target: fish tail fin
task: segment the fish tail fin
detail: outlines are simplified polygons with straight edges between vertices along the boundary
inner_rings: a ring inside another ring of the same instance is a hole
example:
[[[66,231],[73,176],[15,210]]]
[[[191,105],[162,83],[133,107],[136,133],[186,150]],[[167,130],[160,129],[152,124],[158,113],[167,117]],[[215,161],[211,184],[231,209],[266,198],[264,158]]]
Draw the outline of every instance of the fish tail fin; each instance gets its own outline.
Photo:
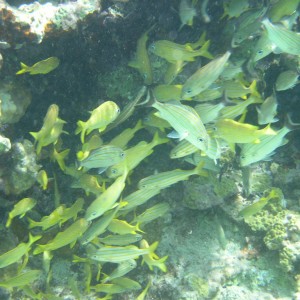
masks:
[[[195,174],[200,175],[198,176],[203,176],[207,177],[208,175],[208,174],[204,169],[203,171],[203,167],[205,164],[203,161],[201,162],[196,166],[195,170]]]
[[[33,254],[34,255],[36,255],[41,253],[45,251],[44,246],[45,245],[36,245],[38,246],[34,249]]]
[[[11,223],[13,218],[11,214],[9,214],[8,219],[5,226],[6,226],[6,228],[10,227]]]
[[[257,103],[261,103],[263,102],[261,98],[261,96],[257,89],[257,81],[255,80],[253,80],[249,87],[249,88],[251,95],[260,100],[260,102],[254,102]]]
[[[42,236],[40,235],[33,236],[30,232],[29,234],[29,243],[28,241],[29,245],[30,245],[37,241],[38,240],[42,238]]]
[[[155,266],[159,268],[162,271],[166,273],[167,272],[167,268],[164,262],[167,260],[168,256],[169,255],[165,256],[155,261]]]
[[[16,75],[19,75],[30,71],[29,69],[31,68],[25,64],[21,62],[20,64],[21,68],[17,73],[16,71]]]
[[[153,256],[153,255],[156,256],[156,254],[154,253],[158,246],[159,242],[157,241],[155,242],[154,242],[149,246],[148,251],[149,249],[149,254]]]
[[[199,50],[197,50],[198,54],[209,59],[213,59],[214,58],[212,54],[208,51],[208,49],[210,45],[210,40],[207,40]]]
[[[144,128],[144,126],[142,120],[143,119],[139,119],[134,128],[133,127],[134,132],[136,132],[143,128]]]
[[[86,130],[85,125],[86,122],[82,121],[79,120],[77,123],[77,127],[75,131],[75,134],[77,134],[81,133],[80,138],[81,138],[81,142],[84,143],[84,138]]]
[[[27,228],[31,229],[35,227],[41,226],[39,224],[39,222],[35,221],[28,217],[27,218],[27,219],[29,223],[29,227]]]
[[[39,135],[38,137],[39,133],[40,132],[29,132],[30,135],[33,136],[34,140],[35,138],[35,142],[39,139]]]
[[[261,130],[263,130],[265,135],[275,135],[277,134],[276,131],[274,131],[271,127],[271,123],[269,123],[266,127]]]
[[[165,134],[163,137],[160,135],[158,130],[157,130],[154,135],[153,138],[152,142],[150,143],[153,143],[154,146],[162,144],[169,142],[169,140],[170,139],[166,138]]]
[[[140,223],[138,222],[135,226],[135,230],[142,233],[146,233],[140,229]]]
[[[286,114],[285,117],[284,125],[289,129],[292,130],[299,130],[300,128],[300,123],[294,123],[291,119],[290,115],[288,114]]]
[[[206,35],[206,31],[204,31],[201,35],[199,39],[194,43],[191,43],[190,46],[195,50],[200,47],[204,45],[205,43]]]

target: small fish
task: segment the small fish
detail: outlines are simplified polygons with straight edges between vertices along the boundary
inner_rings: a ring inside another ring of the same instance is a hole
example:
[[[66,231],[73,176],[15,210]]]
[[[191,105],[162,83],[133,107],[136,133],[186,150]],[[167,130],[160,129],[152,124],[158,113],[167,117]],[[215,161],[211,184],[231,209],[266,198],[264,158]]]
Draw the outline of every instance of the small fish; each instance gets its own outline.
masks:
[[[99,241],[104,244],[114,246],[124,246],[135,243],[141,240],[142,239],[142,235],[140,234],[123,234],[121,235],[109,235],[103,238],[99,238]]]
[[[299,73],[295,71],[291,70],[287,70],[279,74],[279,75],[276,80],[275,85],[275,90],[278,91],[282,91],[286,90],[291,89],[297,84],[300,82],[299,77]]]
[[[120,112],[120,110],[118,106],[115,102],[111,101],[106,101],[92,111],[90,117],[86,122],[82,121],[78,121],[77,124],[77,128],[75,132],[75,134],[81,134],[81,142],[84,143],[84,137],[94,130],[96,129],[100,132],[104,131],[107,125],[114,121],[116,119]]]
[[[227,104],[223,101],[216,104],[207,103],[199,104],[194,107],[199,116],[204,124],[206,124],[215,121],[218,117],[220,113],[220,112],[226,105]]]
[[[43,190],[46,190],[48,185],[48,176],[45,170],[40,170],[37,175],[36,179],[37,181],[40,185]]]
[[[170,171],[163,172],[149,176],[140,180],[138,184],[139,189],[163,189],[168,187],[180,181],[187,180],[191,175],[207,176],[207,174],[203,169],[203,163],[201,163],[195,168],[191,170],[185,170],[177,169]]]
[[[64,210],[65,210],[65,206],[64,205],[60,205],[48,216],[44,216],[41,220],[40,222],[35,221],[29,218],[27,218],[29,222],[29,229],[36,227],[42,227],[42,230],[46,230],[51,227],[59,223],[62,219],[62,215]]]
[[[89,226],[89,222],[85,219],[81,218],[61,232],[60,232],[50,241],[47,244],[39,245],[34,249],[33,254],[36,255],[45,251],[52,251],[60,248],[65,246],[69,244],[74,245],[74,244],[78,238],[79,239]]]
[[[171,128],[171,125],[165,120],[155,115],[156,113],[156,111],[154,110],[149,113],[143,119],[143,124],[146,126],[157,128],[161,131],[164,132],[164,129],[169,128]]]
[[[277,113],[277,106],[278,106],[277,102],[277,98],[275,92],[275,90],[270,96],[266,98],[262,104],[258,107],[256,107],[256,108],[258,115],[258,124],[261,125],[277,122],[279,120],[276,118],[275,117]]]
[[[110,178],[115,178],[122,175],[126,171],[132,171],[135,167],[139,165],[139,163],[145,159],[145,158],[153,153],[153,148],[161,144],[165,143],[169,141],[166,137],[160,137],[157,131],[153,136],[153,140],[149,143],[142,141],[136,145],[126,150],[125,151],[125,160],[120,163],[110,167],[106,172],[107,176]]]
[[[126,212],[131,210],[135,208],[140,205],[144,204],[145,203],[150,199],[161,192],[160,191],[159,189],[141,189],[143,190],[138,190],[126,196],[123,200],[123,201],[128,204],[119,210],[122,212]]]
[[[139,103],[142,97],[145,95],[146,91],[146,86],[143,86],[139,91],[136,97],[132,100],[127,103],[121,112],[114,121],[114,122],[108,125],[105,131],[105,133],[118,126],[128,119],[133,113],[135,109],[135,108]],[[148,99],[144,100],[147,101]]]
[[[124,149],[128,146],[127,145],[134,136],[136,132],[137,132],[144,128],[144,126],[142,120],[139,120],[133,128],[128,128],[124,130],[118,135],[113,138],[109,143],[111,145],[113,145],[122,149]]]
[[[84,200],[82,198],[78,198],[75,202],[70,208],[66,208],[65,205],[61,205],[56,208],[49,216],[44,216],[41,220],[40,222],[35,221],[28,218],[29,222],[29,228],[40,227],[42,227],[42,230],[46,230],[51,227],[57,224],[61,225],[67,221],[72,218],[75,219],[77,218],[77,214],[81,211],[84,204]]]
[[[85,245],[92,241],[95,238],[106,231],[106,229],[112,220],[114,218],[120,207],[120,203],[115,209],[107,211],[103,216],[94,222],[92,224],[83,235],[80,239],[80,244]]]
[[[112,145],[105,145],[91,151],[88,157],[83,160],[79,161],[78,162],[79,169],[83,168],[86,170],[97,168],[103,168],[105,169],[124,160],[125,156],[125,152],[120,148]]]
[[[177,134],[180,140],[185,139],[195,146],[199,149],[205,151],[207,148],[209,137],[205,128],[199,116],[195,110],[188,106],[178,103],[161,103],[156,100],[152,106],[158,110],[158,116],[163,119],[167,121],[173,127]]]
[[[101,283],[105,283],[109,281],[112,281],[113,279],[121,277],[125,275],[135,268],[136,268],[137,264],[135,260],[133,259],[130,259],[123,261],[118,264],[117,268],[112,271],[111,274],[104,278],[101,282]]]
[[[42,128],[37,132],[30,132],[30,133],[34,138],[37,143],[37,153],[38,155],[41,151],[43,147],[56,142],[59,136],[63,131],[62,130],[63,124],[67,123],[58,117],[59,111],[59,107],[55,104],[51,104],[53,105],[50,105],[44,118],[44,120]]]
[[[244,143],[260,143],[260,139],[265,136],[275,136],[276,132],[271,129],[270,125],[267,125],[264,129],[259,129],[259,127],[250,124],[242,123],[235,121],[231,119],[221,119],[216,122],[215,126],[216,128],[216,132],[215,136],[225,140],[230,144],[239,143],[239,144]]]
[[[181,95],[182,99],[188,99],[191,97],[195,96],[208,88],[214,81],[218,79],[218,78],[225,68],[227,62],[232,52],[228,51],[223,55],[214,59],[210,62],[196,71],[194,74],[187,79],[183,86]]]
[[[181,158],[189,155],[198,151],[200,150],[192,144],[190,143],[186,140],[182,140],[171,150],[170,154],[170,158],[173,159]]]
[[[29,239],[28,243],[22,243],[18,244],[15,248],[12,249],[7,252],[0,255],[0,268],[3,268],[12,264],[20,260],[24,255],[28,256],[28,252],[30,251],[32,244],[41,238],[43,236],[33,236],[29,233]]]
[[[92,150],[100,148],[103,144],[103,140],[101,138],[98,134],[93,134],[88,140],[88,141],[82,144],[82,148],[81,150],[77,152],[76,156],[78,161],[81,161],[88,157],[90,153]]]
[[[275,25],[271,23],[268,19],[264,19],[262,22],[267,32],[268,37],[270,41],[276,45],[282,52],[294,55],[300,55],[300,35],[296,32],[287,29],[279,25]]]
[[[50,156],[51,161],[53,162],[57,162],[57,163],[62,171],[65,171],[66,169],[65,160],[67,157],[70,151],[70,149],[66,149],[60,152],[57,151],[55,146],[54,148],[53,146],[53,150]]]
[[[40,270],[29,270],[29,271],[22,273],[14,277],[9,278],[5,281],[0,282],[0,287],[8,288],[9,289],[17,287],[22,287],[28,285],[34,281],[39,279],[41,277],[42,273],[42,271]]]
[[[6,227],[10,227],[12,220],[17,216],[21,216],[18,218],[21,218],[38,203],[37,202],[35,199],[31,198],[24,198],[14,205],[14,207],[9,213],[8,219],[6,223]]]
[[[193,18],[198,15],[197,14],[196,10],[192,1],[188,0],[181,0],[179,6],[179,15],[181,23],[179,30],[181,30],[182,27],[186,25],[191,26],[193,25]]]
[[[249,105],[263,102],[263,100],[259,97],[250,96],[247,100],[237,102],[237,104],[232,106],[226,106],[220,110],[219,115],[219,119],[234,119],[243,114],[247,109]],[[227,101],[227,100],[225,101],[230,102],[229,100]]]
[[[228,80],[224,81],[221,85],[226,96],[226,97],[231,98],[241,98],[245,99],[249,94],[254,97],[260,97],[260,95],[258,91],[256,86],[257,84],[256,80],[253,80],[251,84],[247,87],[241,80],[235,79],[233,80]]]
[[[278,188],[271,188],[273,189],[267,191],[263,197],[262,197],[256,202],[246,207],[239,212],[239,216],[240,215],[244,217],[244,219],[246,219],[254,215],[259,212],[268,204],[270,200],[280,199],[281,200],[283,199],[283,195],[280,189]]]
[[[182,87],[184,86],[180,85],[158,85],[154,87],[153,92],[154,95],[156,99],[157,100],[161,102],[166,102],[172,100],[180,101],[181,99]],[[192,98],[188,99],[189,100]]]
[[[105,246],[98,249],[88,254],[88,257],[94,260],[104,262],[119,263],[130,259],[134,259],[141,255],[148,254],[154,251],[156,247],[154,247],[155,245],[149,248],[145,249],[140,249],[135,246],[132,245],[128,246],[120,247],[114,246],[110,246],[112,247]]]
[[[283,17],[292,15],[297,9],[298,6],[300,2],[299,0],[291,0],[287,1],[283,0],[279,0],[271,5],[268,11],[268,18],[274,23],[281,21]]]
[[[233,62],[234,61],[228,61],[228,64],[226,65],[224,70],[220,76],[220,79],[223,80],[227,81],[228,80],[232,80],[235,78],[239,78],[242,74],[243,76],[243,66],[245,62],[245,59],[240,59]]]
[[[135,57],[135,59],[129,62],[128,66],[129,66],[138,70],[143,79],[145,84],[148,85],[152,84],[153,80],[152,68],[151,67],[150,60],[148,54],[147,48],[148,34],[150,30],[152,30],[153,26],[148,30],[138,39],[137,43],[137,47]]]
[[[150,222],[162,216],[167,213],[170,209],[170,207],[168,203],[159,203],[147,209],[142,213],[139,215],[135,216],[132,222],[131,223],[141,224],[145,224]]]
[[[150,279],[147,284],[143,291],[137,296],[136,300],[144,300],[148,292],[148,291],[152,284],[152,280]]]
[[[113,233],[122,235],[123,234],[136,234],[136,231],[143,232],[142,229],[141,231],[138,224],[134,225],[129,224],[126,220],[113,219],[108,226],[108,230]]]
[[[284,145],[289,141],[285,137],[285,135],[294,129],[298,129],[298,124],[295,124],[287,117],[286,125],[276,132],[276,135],[268,135],[260,138],[260,144],[246,144],[241,146],[240,161],[240,166],[244,167],[259,161],[268,159],[275,153],[274,151],[279,147]]]
[[[166,272],[167,272],[167,268],[164,262],[165,262],[168,257],[169,256],[165,256],[161,258],[160,258],[153,252],[152,252],[148,254],[145,254],[141,257],[143,257],[142,265],[144,263],[146,263],[151,271],[153,271],[153,267],[156,267],[160,269],[161,271]],[[143,249],[147,249],[150,247],[148,243],[148,242],[144,239],[140,241],[140,248]],[[158,245],[158,242],[154,242],[151,246],[152,246],[154,250],[153,250],[154,252]]]
[[[125,183],[128,172],[127,171],[127,170],[119,177],[99,196],[90,204],[86,210],[85,217],[86,220],[89,221],[101,216],[107,211],[111,209],[116,206],[116,203],[125,187]]]
[[[275,51],[276,47],[276,45],[272,42],[269,40],[268,35],[266,31],[263,31],[260,36],[255,45],[252,51],[251,60],[252,62],[256,62],[262,59],[270,54]],[[276,52],[277,54],[279,51],[279,49],[277,49]]]
[[[100,185],[96,176],[94,176],[86,173],[81,176],[73,181],[71,185],[71,188],[79,188],[84,190],[87,196],[91,193],[95,194],[93,195],[98,195],[103,192],[103,186],[100,186]]]
[[[224,13],[221,19],[228,17],[228,19],[235,18],[237,18],[244,12],[249,8],[249,1],[247,0],[231,0],[229,1],[225,1],[223,5]]]
[[[260,25],[261,20],[267,11],[268,7],[264,6],[260,8],[256,9],[252,9],[245,12],[237,19],[237,22],[238,26],[237,26],[235,31],[231,42],[231,46],[234,48],[240,46],[241,43],[247,39],[253,38],[255,36],[260,34],[261,30],[261,23]]]
[[[56,57],[50,57],[47,59],[43,60],[36,63],[32,66],[28,66],[25,64],[21,62],[21,70],[20,70],[16,73],[17,75],[22,74],[27,72],[31,75],[42,74],[46,74],[52,71],[58,67],[60,62],[60,60]]]
[[[169,85],[174,81],[177,76],[183,69],[186,64],[186,62],[178,60],[172,63],[169,63],[168,67],[164,75],[164,83],[168,85]]]
[[[165,59],[170,63],[176,63],[176,61],[194,61],[196,56],[202,56],[211,59],[213,56],[208,52],[208,48],[210,44],[210,41],[206,41],[204,45],[199,49],[195,50],[189,45],[184,45],[175,43],[171,41],[165,40],[161,40],[153,42],[150,46],[148,50],[156,55]]]

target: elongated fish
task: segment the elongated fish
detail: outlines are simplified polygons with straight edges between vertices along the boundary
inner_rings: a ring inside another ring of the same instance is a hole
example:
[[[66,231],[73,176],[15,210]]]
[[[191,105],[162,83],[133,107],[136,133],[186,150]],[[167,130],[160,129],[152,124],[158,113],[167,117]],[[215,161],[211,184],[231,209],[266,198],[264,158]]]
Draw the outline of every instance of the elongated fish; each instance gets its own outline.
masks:
[[[156,100],[152,106],[158,110],[158,117],[167,120],[177,133],[180,140],[185,139],[195,146],[201,150],[206,151],[208,144],[209,137],[203,124],[199,116],[195,110],[188,106],[178,103],[161,103]]]
[[[182,99],[187,99],[191,97],[195,96],[205,90],[221,75],[232,52],[228,51],[223,55],[214,59],[210,62],[198,70],[190,77],[186,81],[183,86],[181,95]]]

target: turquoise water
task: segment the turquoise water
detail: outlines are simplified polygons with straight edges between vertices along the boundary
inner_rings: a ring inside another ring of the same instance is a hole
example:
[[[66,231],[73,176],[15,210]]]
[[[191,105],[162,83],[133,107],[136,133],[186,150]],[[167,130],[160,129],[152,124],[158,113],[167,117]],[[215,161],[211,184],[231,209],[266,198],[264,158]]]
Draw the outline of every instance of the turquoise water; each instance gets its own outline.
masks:
[[[0,107],[0,235],[0,299],[243,299],[299,299],[299,137],[298,128],[299,102],[297,38],[295,34],[299,31],[297,2],[266,1],[263,7],[260,1],[207,1],[193,3],[189,1],[92,1],[37,3],[10,1],[0,5],[0,52],[1,56]],[[280,39],[269,29],[281,30],[280,22],[286,29]],[[200,92],[192,98],[185,97],[190,86]],[[215,62],[228,51],[231,55],[222,65]],[[293,43],[286,37],[289,33],[293,36]],[[242,158],[247,155],[250,160],[247,164]]]

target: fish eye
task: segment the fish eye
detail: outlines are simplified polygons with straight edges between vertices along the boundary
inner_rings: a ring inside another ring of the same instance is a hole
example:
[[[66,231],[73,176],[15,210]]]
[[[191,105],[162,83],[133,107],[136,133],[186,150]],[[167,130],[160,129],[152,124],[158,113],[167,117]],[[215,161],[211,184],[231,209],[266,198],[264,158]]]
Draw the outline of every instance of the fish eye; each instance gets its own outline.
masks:
[[[118,113],[120,113],[120,108],[117,108],[116,111]]]
[[[149,47],[150,50],[155,50],[155,43],[152,43]]]
[[[143,73],[142,77],[144,78],[142,79],[147,79],[148,77],[146,73]]]
[[[263,50],[261,49],[257,51],[257,54],[263,54]]]
[[[204,142],[204,139],[203,138],[199,138],[198,141],[200,142]]]
[[[96,212],[94,212],[93,211],[92,216],[96,216]]]
[[[120,156],[123,157],[125,156],[125,153],[123,152],[121,152]]]
[[[111,168],[111,173],[113,174],[117,174],[117,169],[113,168],[112,170]]]
[[[185,90],[185,93],[189,94],[192,93],[192,89],[189,89]]]

